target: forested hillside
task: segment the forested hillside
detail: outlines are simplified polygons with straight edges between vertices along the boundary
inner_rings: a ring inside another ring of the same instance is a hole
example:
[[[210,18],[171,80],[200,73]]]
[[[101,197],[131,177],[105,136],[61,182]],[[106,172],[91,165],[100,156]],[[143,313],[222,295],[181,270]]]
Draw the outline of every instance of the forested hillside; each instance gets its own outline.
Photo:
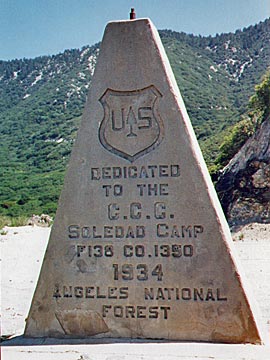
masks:
[[[1,136],[0,159],[1,166],[0,199],[0,214],[11,216],[28,215],[45,212],[51,214],[55,212],[57,201],[63,181],[64,172],[80,120],[87,93],[98,56],[99,44],[78,49],[68,50],[61,54],[36,58],[7,61],[0,61],[0,118]],[[270,63],[270,19],[259,24],[233,33],[207,37],[196,36],[165,30],[160,31],[161,38],[166,50],[191,119],[208,165],[212,165],[219,152],[219,147],[228,129],[239,121],[247,109],[249,97],[253,94],[254,86],[258,84]]]

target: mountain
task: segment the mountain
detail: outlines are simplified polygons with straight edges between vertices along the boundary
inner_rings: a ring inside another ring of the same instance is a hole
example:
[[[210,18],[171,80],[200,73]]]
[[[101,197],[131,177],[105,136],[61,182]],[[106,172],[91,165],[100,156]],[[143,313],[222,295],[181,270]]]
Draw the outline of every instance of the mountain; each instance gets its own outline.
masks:
[[[270,63],[270,18],[259,24],[232,33],[218,35],[214,37],[201,37],[168,31],[160,33],[163,42],[174,71],[179,86],[205,157],[209,164],[217,154],[218,147],[210,144],[219,144],[220,138],[216,140],[214,135],[219,134],[225,129],[239,121],[239,116],[247,110],[248,99],[254,91],[254,87],[261,79]],[[172,43],[167,40],[172,38],[178,40]]]
[[[0,126],[1,136],[0,159],[1,169],[0,180],[0,213],[9,216],[46,212],[51,214],[55,212],[57,201],[63,181],[64,172],[74,140],[99,52],[99,44],[78,49],[68,50],[61,54],[30,59],[18,59],[10,61],[0,61]],[[169,58],[193,125],[208,165],[212,164],[219,152],[219,147],[226,131],[240,120],[240,116],[247,111],[248,100],[270,63],[270,18],[258,24],[232,33],[206,37],[196,36],[164,29],[159,33]]]

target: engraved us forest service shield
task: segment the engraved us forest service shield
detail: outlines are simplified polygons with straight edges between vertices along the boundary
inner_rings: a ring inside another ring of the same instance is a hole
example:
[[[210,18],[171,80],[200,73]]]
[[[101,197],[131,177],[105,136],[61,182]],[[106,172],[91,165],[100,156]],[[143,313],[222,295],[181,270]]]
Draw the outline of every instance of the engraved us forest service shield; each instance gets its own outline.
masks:
[[[158,113],[158,100],[162,95],[153,85],[143,89],[131,91],[116,91],[108,88],[100,99],[104,109],[104,117],[100,126],[99,133],[100,142],[107,150],[132,162],[141,156],[151,151],[159,145],[162,140],[164,131],[162,121]]]

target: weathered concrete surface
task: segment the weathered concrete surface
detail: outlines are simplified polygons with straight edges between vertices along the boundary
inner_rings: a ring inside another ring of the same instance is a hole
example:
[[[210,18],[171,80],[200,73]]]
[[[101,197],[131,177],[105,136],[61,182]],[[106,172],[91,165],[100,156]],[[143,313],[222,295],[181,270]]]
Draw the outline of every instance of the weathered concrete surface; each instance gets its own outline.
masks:
[[[45,360],[98,360],[102,359],[119,360],[153,360],[157,359],[182,360],[202,359],[227,360],[270,360],[270,346],[244,345],[230,345],[195,343],[136,343],[124,342],[119,339],[113,344],[107,339],[92,341],[92,344],[82,345],[80,340],[42,339],[29,339],[18,337],[2,343],[2,360],[34,360],[38,359]],[[27,315],[36,284],[40,267],[47,243],[50,229],[45,229],[34,227],[7,228],[7,234],[0,236],[1,256],[1,268],[2,272],[1,281],[2,296],[1,300],[2,328],[2,335],[16,334],[17,336],[23,334],[24,320]],[[254,295],[261,309],[263,317],[263,323],[267,326],[270,337],[270,244],[269,239],[270,225],[252,224],[241,229],[234,235],[236,249],[245,272],[253,290]],[[105,343],[96,343],[101,340]],[[9,250],[12,243],[12,251]]]
[[[51,236],[26,326],[25,335],[29,337],[104,337],[141,338],[238,343],[244,342],[261,343],[263,336],[255,304],[239,265],[226,222],[208,173],[176,83],[156,29],[148,19],[109,23],[106,29],[86,108],[71,159]]]

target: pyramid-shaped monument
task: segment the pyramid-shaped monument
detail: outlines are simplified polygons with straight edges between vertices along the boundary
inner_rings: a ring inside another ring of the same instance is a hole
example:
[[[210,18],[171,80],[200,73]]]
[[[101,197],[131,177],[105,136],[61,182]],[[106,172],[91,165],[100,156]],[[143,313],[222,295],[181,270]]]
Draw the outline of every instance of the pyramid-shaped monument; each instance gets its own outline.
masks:
[[[157,31],[149,19],[112,22],[107,25],[87,102],[67,173],[56,216],[24,334],[31,337],[94,337],[139,338],[239,343],[243,342],[262,343],[262,335],[256,310],[237,262],[229,230],[212,184],[174,77]]]

